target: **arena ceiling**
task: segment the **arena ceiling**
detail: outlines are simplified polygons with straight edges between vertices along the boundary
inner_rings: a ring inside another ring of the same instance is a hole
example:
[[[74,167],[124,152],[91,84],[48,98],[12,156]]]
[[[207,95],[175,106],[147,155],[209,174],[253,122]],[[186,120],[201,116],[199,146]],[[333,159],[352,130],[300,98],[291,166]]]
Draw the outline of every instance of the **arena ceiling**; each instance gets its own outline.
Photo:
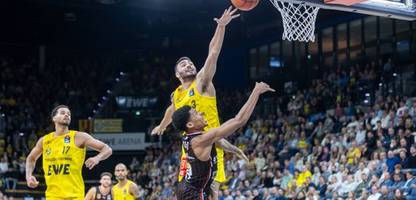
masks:
[[[109,44],[144,45],[148,41],[160,41],[170,37],[170,40],[195,38],[199,42],[206,42],[210,37],[215,27],[213,18],[220,15],[225,8],[231,3],[227,0],[113,0],[6,0],[0,2],[0,24],[3,28],[0,32],[0,42],[47,43],[59,43],[66,42],[72,44],[78,41],[95,41],[94,44],[111,43]],[[257,37],[266,38],[279,35],[282,25],[280,15],[267,0],[262,0],[256,9],[249,12],[243,12],[239,20],[230,26],[232,36],[231,41],[239,42]],[[352,14],[332,11],[322,11],[319,15],[320,22],[341,18]],[[154,44],[149,42],[148,46]]]

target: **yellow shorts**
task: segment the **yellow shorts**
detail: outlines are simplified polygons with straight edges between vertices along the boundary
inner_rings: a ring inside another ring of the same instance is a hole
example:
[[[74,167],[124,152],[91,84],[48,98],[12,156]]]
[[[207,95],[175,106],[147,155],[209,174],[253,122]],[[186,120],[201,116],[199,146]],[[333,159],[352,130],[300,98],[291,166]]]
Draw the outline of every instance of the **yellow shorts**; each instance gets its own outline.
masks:
[[[84,198],[66,198],[52,197],[46,197],[46,200],[84,200]]]
[[[224,152],[222,148],[216,147],[217,157],[217,169],[215,179],[214,179],[216,182],[223,183],[226,181],[225,171],[224,160]],[[180,169],[178,177],[178,181],[181,182],[186,173],[186,160],[185,151],[183,147],[182,148],[182,154],[180,160],[181,160]]]

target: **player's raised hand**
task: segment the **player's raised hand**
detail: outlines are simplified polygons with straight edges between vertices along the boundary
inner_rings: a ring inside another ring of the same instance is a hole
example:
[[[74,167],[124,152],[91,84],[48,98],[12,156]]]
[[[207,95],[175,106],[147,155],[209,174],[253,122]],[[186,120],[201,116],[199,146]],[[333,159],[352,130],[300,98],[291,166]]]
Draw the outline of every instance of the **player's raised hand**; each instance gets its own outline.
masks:
[[[100,161],[97,157],[90,157],[92,158],[88,158],[85,162],[86,167],[91,170],[93,167],[97,165]]]
[[[235,14],[238,9],[236,7],[234,10],[232,6],[229,7],[229,8],[225,10],[222,16],[218,19],[219,18],[214,18],[214,21],[216,21],[218,25],[226,26],[231,20],[240,16],[240,14]]]
[[[154,128],[153,129],[151,132],[151,135],[162,135],[166,129],[167,128],[163,128],[159,125]]]
[[[258,92],[260,93],[258,94],[262,94],[266,92],[274,92],[276,91],[267,84],[263,82],[256,82],[256,84],[254,90]]]
[[[39,183],[35,177],[33,176],[28,176],[30,177],[26,177],[27,186],[30,188],[36,188],[39,184]]]
[[[239,149],[239,150],[236,154],[237,157],[241,159],[247,161],[245,162],[249,163],[249,160],[247,156],[245,155],[243,150]]]

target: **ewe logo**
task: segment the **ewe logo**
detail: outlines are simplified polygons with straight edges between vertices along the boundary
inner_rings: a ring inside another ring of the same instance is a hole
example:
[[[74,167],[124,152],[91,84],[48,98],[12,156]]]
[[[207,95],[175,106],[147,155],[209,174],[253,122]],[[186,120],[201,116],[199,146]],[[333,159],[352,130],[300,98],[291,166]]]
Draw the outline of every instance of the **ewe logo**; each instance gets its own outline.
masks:
[[[158,98],[156,97],[141,97],[123,96],[119,96],[115,98],[117,105],[122,108],[150,108],[155,106],[158,101]]]

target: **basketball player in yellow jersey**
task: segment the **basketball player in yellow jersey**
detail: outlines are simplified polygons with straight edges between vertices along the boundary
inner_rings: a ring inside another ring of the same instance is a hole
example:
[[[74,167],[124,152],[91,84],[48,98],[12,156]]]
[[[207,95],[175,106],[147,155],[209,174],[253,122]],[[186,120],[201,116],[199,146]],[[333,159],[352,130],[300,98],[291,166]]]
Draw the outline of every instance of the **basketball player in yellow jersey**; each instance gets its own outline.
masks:
[[[112,153],[112,149],[107,145],[100,141],[95,139],[87,133],[70,130],[68,129],[71,119],[71,112],[67,106],[61,105],[54,108],[51,114],[52,120],[55,125],[55,131],[50,133],[39,139],[37,143],[28,156],[26,162],[26,179],[28,187],[35,188],[40,184],[32,174],[38,159],[43,154],[43,170],[47,188],[45,194],[47,200],[64,199],[79,200],[83,200],[85,195],[82,173],[82,168],[85,158],[86,146],[99,152],[99,154],[86,160],[85,164],[87,168],[91,169],[101,161],[108,158]]]
[[[139,198],[139,194],[138,187],[134,182],[127,179],[128,172],[127,168],[124,164],[120,163],[116,165],[115,170],[115,176],[118,182],[112,189],[113,200],[134,200]]]
[[[216,69],[217,62],[221,49],[227,24],[233,19],[238,17],[239,14],[234,15],[237,10],[230,7],[224,11],[223,15],[218,19],[214,19],[217,23],[217,27],[214,35],[210,43],[208,56],[202,69],[198,73],[191,59],[187,57],[183,57],[178,60],[175,67],[175,75],[180,80],[181,84],[174,92],[172,96],[172,104],[167,109],[164,117],[159,126],[153,129],[152,134],[162,134],[165,129],[172,121],[172,116],[173,112],[184,105],[188,105],[197,110],[197,112],[204,113],[204,118],[207,120],[208,124],[204,131],[220,126],[219,118],[217,109],[216,94],[215,88],[212,82]],[[213,151],[213,162],[216,163],[216,173],[214,173],[215,180],[211,186],[212,199],[217,200],[220,183],[222,183],[226,181],[224,166],[224,150],[235,154],[241,158],[248,160],[243,151],[229,143],[226,139],[221,139],[215,143],[217,148]],[[181,181],[186,172],[186,156],[182,147],[181,167],[179,177],[179,181]]]

